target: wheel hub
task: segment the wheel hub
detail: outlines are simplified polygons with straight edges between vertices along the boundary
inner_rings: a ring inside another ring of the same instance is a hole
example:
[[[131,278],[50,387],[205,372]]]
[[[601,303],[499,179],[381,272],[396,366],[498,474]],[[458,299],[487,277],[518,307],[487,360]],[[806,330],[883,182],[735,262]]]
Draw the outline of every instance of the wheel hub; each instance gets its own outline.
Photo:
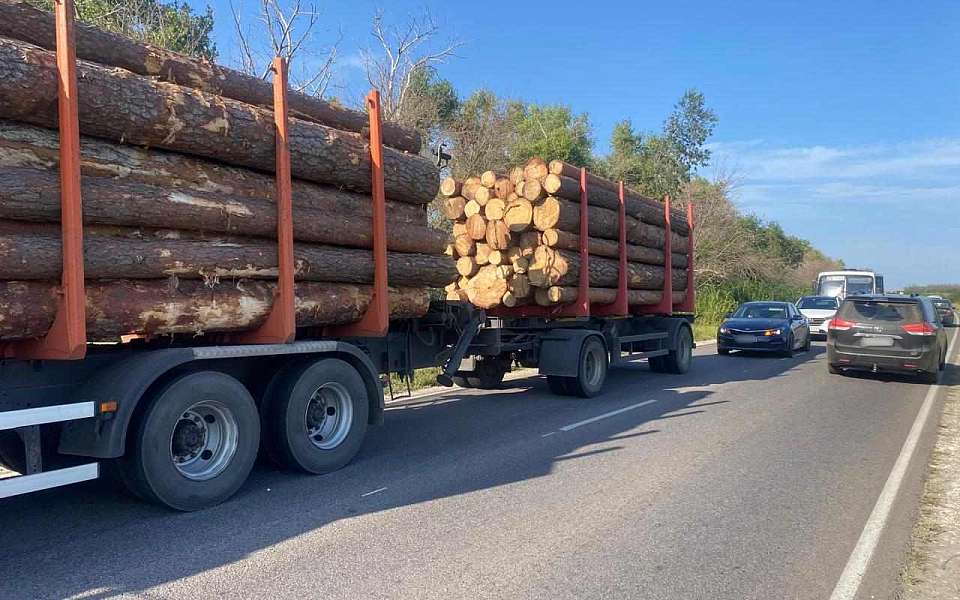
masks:
[[[193,419],[187,418],[183,418],[178,423],[175,429],[172,446],[175,457],[184,457],[198,455],[201,449],[206,435],[205,428],[198,424]]]
[[[334,382],[328,382],[316,390],[308,403],[304,416],[306,433],[313,445],[324,450],[330,450],[341,444],[351,429],[352,423],[353,406],[349,393],[341,384]]]
[[[170,443],[170,457],[174,466],[179,473],[188,479],[199,481],[208,480],[222,473],[230,463],[238,447],[239,427],[236,418],[226,405],[216,401],[199,401],[182,413],[171,434]]]

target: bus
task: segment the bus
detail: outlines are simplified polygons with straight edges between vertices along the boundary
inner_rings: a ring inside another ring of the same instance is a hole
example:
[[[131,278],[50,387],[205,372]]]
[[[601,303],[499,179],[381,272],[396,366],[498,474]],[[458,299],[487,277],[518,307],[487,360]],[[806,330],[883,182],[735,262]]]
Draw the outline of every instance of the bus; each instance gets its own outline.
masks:
[[[884,287],[883,276],[870,269],[851,269],[847,270],[820,272],[813,286],[814,295],[836,297],[842,299],[848,295],[863,294],[884,294]]]

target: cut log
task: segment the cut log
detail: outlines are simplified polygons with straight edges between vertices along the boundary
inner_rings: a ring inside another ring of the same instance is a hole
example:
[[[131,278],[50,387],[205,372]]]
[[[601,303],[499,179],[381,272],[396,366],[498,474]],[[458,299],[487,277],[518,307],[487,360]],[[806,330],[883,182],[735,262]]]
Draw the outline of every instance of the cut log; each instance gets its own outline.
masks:
[[[471,200],[466,202],[464,208],[464,216],[468,218],[472,216],[480,213],[482,208],[479,203],[475,200]]]
[[[480,214],[473,214],[466,220],[467,235],[474,240],[483,240],[487,235],[487,222]]]
[[[514,193],[514,183],[507,178],[501,177],[497,179],[497,180],[494,186],[494,190],[497,197],[505,201],[509,200]]]
[[[541,183],[536,180],[525,180],[522,187],[522,196],[533,204],[545,198],[547,194]]]
[[[267,174],[161,150],[140,148],[81,136],[81,170],[83,175],[115,179],[119,182],[142,183],[165,189],[177,189],[186,193],[201,192],[236,198],[252,198],[275,202],[275,178]],[[59,142],[57,132],[42,128],[0,119],[0,167],[33,168],[55,171],[59,169]],[[372,214],[371,196],[300,180],[292,180],[292,196],[294,208],[308,208],[335,214],[370,218]],[[422,205],[388,199],[386,211],[391,221],[426,225],[426,212]]]
[[[476,244],[474,240],[466,234],[455,236],[453,245],[457,257],[468,256],[478,254]]]
[[[489,246],[489,245],[484,242],[477,242],[475,248],[474,256],[478,265],[482,265],[489,264],[489,258],[492,251]]]
[[[463,277],[471,277],[477,272],[478,268],[477,262],[475,258],[470,256],[464,256],[457,259],[456,264],[456,271]]]
[[[208,280],[257,278],[277,279],[277,244],[248,238],[220,240],[170,239],[140,239],[87,232],[84,239],[84,272],[87,279],[152,279],[170,277]],[[46,235],[28,227],[22,234],[0,233],[0,280],[55,280],[62,272],[60,235]],[[310,244],[295,244],[295,278],[299,281],[318,281],[342,283],[372,283],[374,270],[371,251]],[[452,260],[444,255],[407,254],[390,252],[387,256],[389,279],[392,285],[412,287],[441,287],[456,277]]]
[[[466,202],[465,198],[458,196],[451,197],[447,197],[440,201],[441,210],[445,217],[451,221],[463,218],[465,215],[464,211]]]
[[[579,289],[575,287],[565,287],[553,286],[544,289],[547,305],[571,303],[577,301]],[[627,290],[627,304],[632,306],[658,304],[662,298],[662,292],[651,290]],[[589,288],[589,298],[591,303],[600,304],[612,304],[616,299],[617,290],[612,288]],[[673,293],[674,302],[682,302],[686,294],[684,289]]]
[[[465,221],[454,222],[452,225],[452,234],[454,238],[458,237],[462,235],[467,235],[467,230],[466,226]]]
[[[508,173],[508,178],[515,186],[524,179],[524,171],[523,167],[513,167]]]
[[[530,282],[538,287],[563,286],[574,286],[578,283],[580,261],[577,253],[540,246],[534,254],[534,259],[527,272]],[[664,273],[663,267],[638,263],[628,263],[627,276],[627,284],[630,289],[662,289]],[[618,263],[614,260],[598,257],[591,257],[588,265],[590,277],[589,285],[593,287],[616,287],[618,280]],[[680,269],[673,269],[673,288],[679,290],[686,289],[687,271]]]
[[[543,186],[548,194],[559,196],[573,200],[579,200],[581,192],[579,180],[554,174],[549,174],[544,179]],[[596,192],[588,187],[588,204]],[[618,209],[618,206],[614,206],[613,209]]]
[[[505,210],[506,206],[504,201],[498,198],[491,198],[484,207],[484,216],[489,220],[502,220],[505,214]]]
[[[441,181],[440,190],[441,195],[448,197],[452,197],[460,195],[463,183],[451,177],[446,177]]]
[[[476,178],[469,178],[464,181],[461,187],[461,195],[470,200],[475,200],[475,192],[482,187],[479,182],[479,180],[473,180]]]
[[[273,106],[273,87],[269,81],[199,59],[133,40],[127,37],[78,22],[75,26],[76,55],[80,59],[122,68],[133,73],[192,88],[251,104],[269,107]],[[49,50],[56,49],[54,19],[52,13],[35,9],[27,1],[4,0],[0,5],[0,35],[24,41]],[[367,135],[369,120],[367,115],[304,93],[288,91],[288,103],[292,115],[313,120],[333,128]],[[381,125],[384,144],[416,154],[421,150],[421,138],[415,131],[402,128],[392,123],[385,122]]]
[[[495,186],[498,176],[495,172],[491,170],[487,170],[482,173],[480,177],[480,181],[483,186],[487,188],[492,188]]]
[[[503,221],[487,221],[485,238],[491,249],[498,250],[506,250],[510,243],[511,235],[506,225]]]
[[[487,263],[494,265],[501,265],[506,263],[505,256],[505,252],[500,250],[489,250],[487,257]]]
[[[663,205],[659,200],[645,197],[631,189],[625,189],[625,212],[631,216],[642,218],[645,222],[662,226],[665,224],[665,219]],[[588,173],[587,184],[590,203],[615,210],[619,209],[619,183]],[[561,160],[554,160],[549,163],[549,172],[554,175],[565,177],[578,182],[580,177],[580,169]],[[682,211],[674,209],[671,212],[671,225],[673,230],[684,235],[689,235],[689,227],[686,221],[686,214]],[[577,200],[578,196],[573,196],[569,198]]]
[[[485,206],[491,199],[495,197],[494,193],[492,189],[485,187],[481,186],[475,189],[474,196],[474,200],[481,206]]]
[[[533,157],[529,159],[524,167],[524,179],[530,181],[541,181],[549,172],[549,168],[546,162],[542,159],[538,157]]]
[[[235,198],[222,194],[181,191],[99,177],[83,177],[82,182],[83,213],[84,223],[135,227],[148,224],[152,227],[276,238],[277,212],[274,202],[249,198]],[[58,175],[54,172],[31,169],[0,169],[0,218],[41,222],[57,222],[60,217],[60,192]],[[300,241],[355,247],[372,247],[372,226],[369,218],[298,208],[294,212],[294,238]],[[392,250],[428,254],[441,254],[447,242],[445,232],[421,226],[390,223],[387,229],[388,248]]]
[[[471,303],[480,308],[491,308],[499,304],[507,290],[507,282],[497,276],[497,266],[488,265],[480,268],[477,274],[470,279],[466,287],[467,294]]]
[[[510,261],[514,269],[515,273],[521,274],[526,273],[528,268],[529,262],[528,258],[524,256],[518,256]]]
[[[579,251],[579,235],[556,229],[548,229],[541,234],[541,241],[543,245],[574,251]],[[628,261],[644,263],[663,266],[664,261],[664,252],[655,248],[627,243],[626,248]],[[592,255],[614,258],[619,258],[619,245],[617,241],[591,237],[588,241],[588,252]],[[688,266],[686,253],[673,252],[672,263],[674,267],[680,268]]]
[[[518,297],[513,290],[507,290],[504,294],[501,300],[501,304],[506,307],[511,308],[524,305],[529,303],[529,299]]]
[[[509,202],[504,210],[503,220],[510,231],[515,233],[524,231],[530,227],[533,221],[533,207],[531,203],[524,198],[518,198]]]
[[[204,333],[240,331],[256,329],[269,314],[274,298],[274,284],[261,281],[230,282],[211,285],[201,281],[131,281],[121,280],[101,283],[89,282],[86,288],[87,337],[89,341],[116,341],[123,335],[158,336],[176,334],[198,335]],[[0,340],[37,338],[48,332],[56,313],[59,287],[51,283],[35,281],[2,281],[0,289]],[[307,327],[348,323],[360,320],[369,305],[372,290],[369,286],[317,283],[299,283],[296,287],[296,319],[298,327]],[[429,308],[429,294],[425,288],[391,288],[389,296],[391,318],[409,318],[423,316]]]
[[[91,63],[79,62],[77,68],[80,131],[85,134],[127,143],[161,148],[208,158],[239,166],[273,172],[275,165],[275,133],[271,111],[230,99]],[[341,186],[355,191],[370,192],[371,170],[368,143],[361,135],[294,118],[288,124],[293,177]],[[0,116],[54,129],[58,120],[56,103],[48,100],[57,97],[57,71],[55,54],[24,42],[0,38]],[[438,169],[427,159],[386,147],[384,153],[385,190],[388,196],[421,203],[429,203],[436,194]]]

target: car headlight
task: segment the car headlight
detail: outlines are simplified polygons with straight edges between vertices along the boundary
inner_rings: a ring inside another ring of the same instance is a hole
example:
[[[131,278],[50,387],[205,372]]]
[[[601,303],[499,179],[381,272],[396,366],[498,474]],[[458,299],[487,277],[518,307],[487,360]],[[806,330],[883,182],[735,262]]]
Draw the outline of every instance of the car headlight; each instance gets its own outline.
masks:
[[[721,326],[719,329],[719,331],[721,334],[725,334],[729,333],[729,329],[725,326]]]
[[[782,329],[769,329],[764,331],[764,336],[770,337],[774,336],[778,336],[782,333]]]

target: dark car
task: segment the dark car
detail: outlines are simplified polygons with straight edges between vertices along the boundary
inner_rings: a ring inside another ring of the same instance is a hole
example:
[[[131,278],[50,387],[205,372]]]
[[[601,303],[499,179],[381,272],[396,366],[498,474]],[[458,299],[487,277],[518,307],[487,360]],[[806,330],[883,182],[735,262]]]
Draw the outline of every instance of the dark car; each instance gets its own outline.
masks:
[[[915,373],[926,383],[935,383],[939,371],[944,367],[948,345],[947,336],[934,304],[930,298],[886,295],[866,295],[846,298],[829,326],[827,347],[829,371],[836,374],[848,369],[889,372]]]
[[[956,321],[955,308],[949,300],[941,298],[932,298],[932,301],[939,315],[942,322],[945,326],[952,327],[956,325]]]
[[[744,303],[721,324],[717,337],[719,354],[728,354],[732,350],[776,352],[791,357],[796,349],[809,350],[811,342],[810,332],[807,320],[792,303],[763,301]]]

